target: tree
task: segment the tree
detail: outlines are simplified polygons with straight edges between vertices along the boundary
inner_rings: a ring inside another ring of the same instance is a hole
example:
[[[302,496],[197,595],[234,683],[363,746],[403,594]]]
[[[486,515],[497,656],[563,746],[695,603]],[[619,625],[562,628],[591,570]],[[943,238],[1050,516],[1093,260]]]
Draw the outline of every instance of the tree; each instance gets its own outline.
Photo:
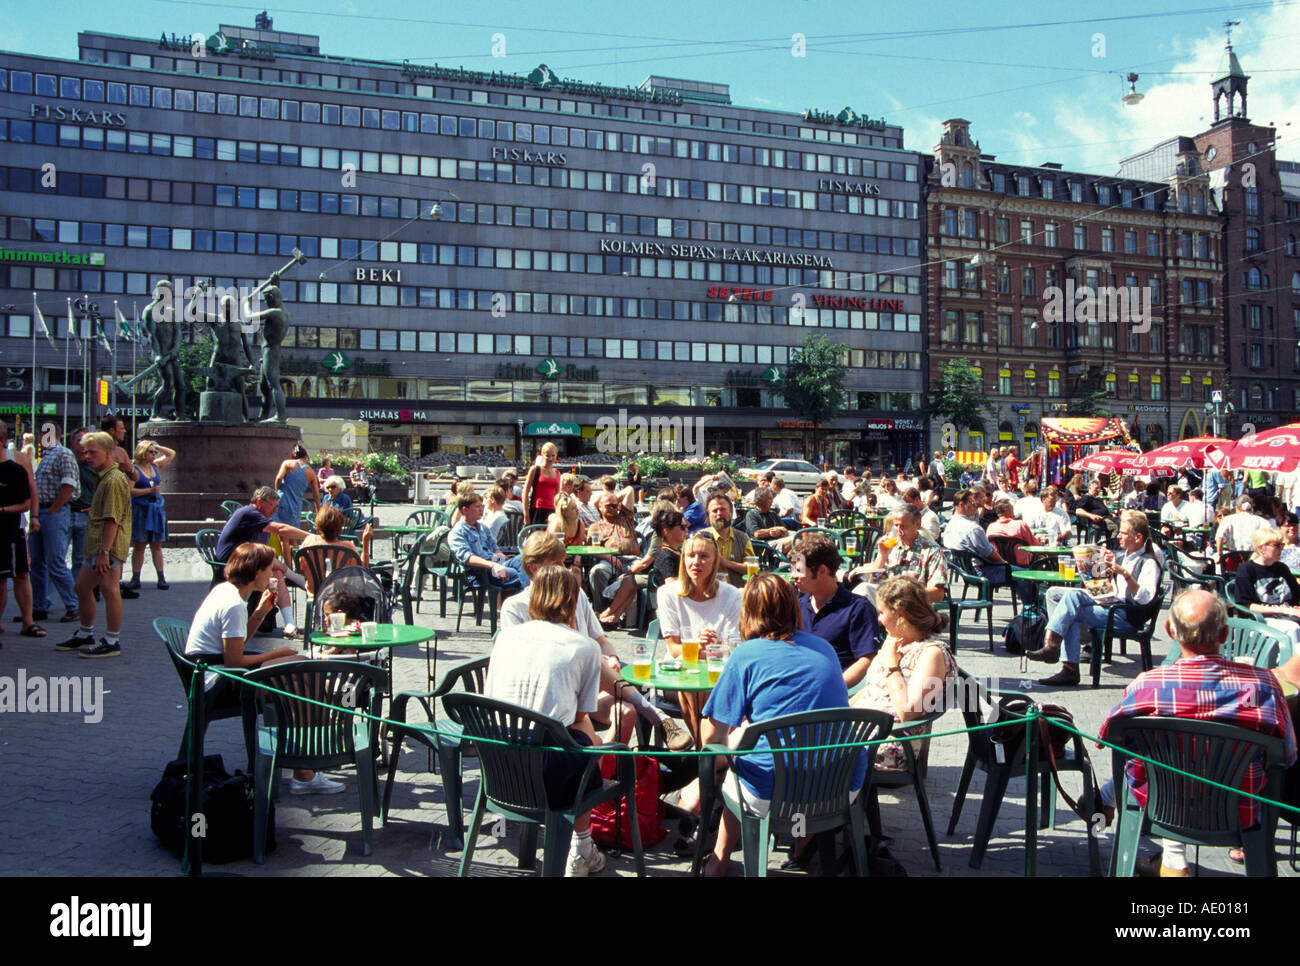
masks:
[[[1107,418],[1111,416],[1111,395],[1104,390],[1081,388],[1080,392],[1068,400],[1066,412],[1067,416],[1082,417]]]
[[[954,358],[945,363],[938,387],[930,390],[926,395],[924,411],[928,418],[952,423],[958,429],[976,430],[982,433],[985,427],[983,413],[994,411],[984,391],[981,376],[966,358]]]
[[[793,353],[782,380],[775,390],[789,408],[813,424],[813,451],[817,450],[817,426],[839,415],[844,410],[846,395],[843,385],[846,370],[841,356],[847,352],[847,346],[832,343],[824,336],[808,333],[798,354]]]

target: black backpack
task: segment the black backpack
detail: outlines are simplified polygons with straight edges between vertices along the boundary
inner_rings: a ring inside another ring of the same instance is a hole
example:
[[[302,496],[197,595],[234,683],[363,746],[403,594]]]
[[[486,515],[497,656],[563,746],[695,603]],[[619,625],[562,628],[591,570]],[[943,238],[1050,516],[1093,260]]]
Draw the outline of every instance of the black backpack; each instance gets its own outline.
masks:
[[[1045,644],[1047,625],[1047,618],[1043,610],[1027,605],[1004,629],[1004,646],[1007,653],[1020,654],[1042,648]]]
[[[252,777],[237,770],[233,776],[226,772],[220,754],[204,757],[201,808],[206,826],[203,841],[203,860],[208,863],[221,864],[253,856],[255,783]],[[179,854],[183,851],[187,835],[186,816],[186,785],[187,761],[178,758],[167,765],[162,778],[151,794],[151,828],[165,846]],[[275,851],[275,804],[272,800],[268,816],[266,852]]]

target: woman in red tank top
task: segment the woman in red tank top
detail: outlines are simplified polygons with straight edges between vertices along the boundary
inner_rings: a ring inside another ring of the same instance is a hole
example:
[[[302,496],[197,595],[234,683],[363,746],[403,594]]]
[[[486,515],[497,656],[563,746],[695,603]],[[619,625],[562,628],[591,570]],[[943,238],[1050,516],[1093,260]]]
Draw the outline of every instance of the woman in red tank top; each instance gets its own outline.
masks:
[[[523,502],[528,511],[530,524],[545,524],[554,509],[554,498],[559,489],[560,473],[554,466],[558,456],[558,450],[554,443],[548,442],[542,446],[537,459],[529,469],[524,485]]]

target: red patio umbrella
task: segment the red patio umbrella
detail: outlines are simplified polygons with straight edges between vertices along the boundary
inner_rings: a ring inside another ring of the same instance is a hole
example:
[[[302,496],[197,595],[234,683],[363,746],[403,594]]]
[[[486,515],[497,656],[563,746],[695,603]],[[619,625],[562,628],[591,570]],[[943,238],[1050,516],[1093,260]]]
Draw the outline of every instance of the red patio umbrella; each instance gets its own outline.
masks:
[[[1102,450],[1080,458],[1070,465],[1070,470],[1100,473],[1121,473],[1125,475],[1135,475],[1141,471],[1134,468],[1134,461],[1139,454],[1128,450],[1113,449]]]
[[[1211,448],[1211,455],[1233,445],[1230,439],[1206,436],[1188,439],[1170,443],[1139,455],[1133,464],[1137,469],[1147,471],[1161,469],[1178,470],[1189,466],[1198,469],[1204,469],[1209,463],[1206,453],[1207,448]]]
[[[1300,423],[1293,423],[1249,435],[1229,446],[1216,451],[1212,448],[1207,455],[1211,465],[1224,470],[1261,470],[1284,473],[1292,472],[1300,466]]]

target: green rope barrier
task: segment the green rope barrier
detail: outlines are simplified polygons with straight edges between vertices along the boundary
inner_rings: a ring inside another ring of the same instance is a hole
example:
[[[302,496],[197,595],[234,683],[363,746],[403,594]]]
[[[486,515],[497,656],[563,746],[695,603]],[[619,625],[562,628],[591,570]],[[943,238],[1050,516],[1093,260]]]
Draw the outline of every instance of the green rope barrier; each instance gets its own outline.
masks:
[[[251,681],[220,666],[202,666],[209,670],[241,684],[277,694],[295,701],[313,705],[341,713],[358,716],[380,724],[405,728],[413,728],[442,737],[513,747],[523,747],[536,751],[605,755],[641,755],[652,754],[656,757],[691,757],[716,756],[719,752],[699,750],[680,751],[635,749],[604,749],[600,746],[573,748],[539,745],[520,745],[514,742],[467,736],[462,732],[447,732],[434,727],[432,722],[408,722],[372,715],[360,709],[348,708],[282,690],[257,681]],[[830,744],[776,749],[777,753],[818,751],[868,747],[895,741],[924,740],[1004,727],[1030,721],[1030,717],[999,717],[997,721],[969,728],[960,728],[949,731],[909,734],[906,721],[901,723],[901,728],[884,738],[865,742]],[[773,749],[729,750],[728,755],[773,754]]]
[[[1292,812],[1300,814],[1300,807],[1269,799],[1259,795],[1236,788],[1232,788],[1211,779],[1188,772],[1174,766],[1159,762],[1130,750],[1107,741],[1099,737],[1090,735],[1064,722],[1053,718],[1052,722],[1067,731],[1106,747],[1121,752],[1131,759],[1142,761],[1149,766],[1165,769],[1174,773],[1212,786],[1224,791]]]

